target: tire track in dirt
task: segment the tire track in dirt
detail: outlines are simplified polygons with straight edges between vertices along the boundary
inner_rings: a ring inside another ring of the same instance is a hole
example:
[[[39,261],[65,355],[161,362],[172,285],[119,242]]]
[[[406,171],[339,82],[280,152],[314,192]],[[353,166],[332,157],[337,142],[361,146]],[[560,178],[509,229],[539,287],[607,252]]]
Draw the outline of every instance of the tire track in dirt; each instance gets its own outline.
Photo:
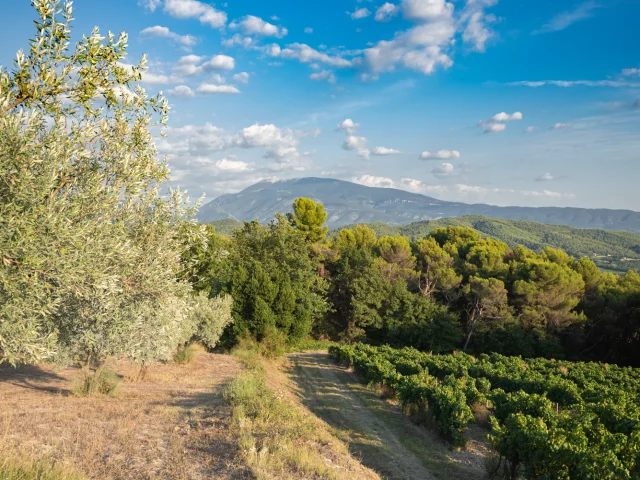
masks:
[[[335,435],[347,442],[352,453],[362,460],[363,464],[389,479],[426,480],[437,479],[481,479],[484,473],[476,462],[467,462],[469,454],[453,452],[441,441],[404,417],[397,406],[380,398],[376,393],[358,383],[356,376],[342,367],[335,364],[326,352],[305,352],[288,355],[292,364],[289,373],[297,388],[297,393],[303,404],[334,428]]]

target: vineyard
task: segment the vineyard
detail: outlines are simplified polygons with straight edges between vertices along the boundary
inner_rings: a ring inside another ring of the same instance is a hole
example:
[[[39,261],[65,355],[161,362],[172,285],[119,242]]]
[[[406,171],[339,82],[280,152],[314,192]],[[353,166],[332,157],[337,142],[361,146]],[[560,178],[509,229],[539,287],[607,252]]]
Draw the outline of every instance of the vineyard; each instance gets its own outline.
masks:
[[[475,357],[462,353],[446,355],[433,355],[410,348],[398,349],[358,344],[330,347],[330,354],[339,361],[349,365],[368,383],[382,386],[396,396],[406,414],[426,413],[434,420],[439,433],[457,448],[465,445],[465,430],[475,419],[472,407],[485,406],[490,412],[491,432],[488,439],[501,460],[494,465],[495,472],[510,478],[516,478],[520,475],[528,479],[640,479],[640,370],[605,364],[511,357],[494,354]]]

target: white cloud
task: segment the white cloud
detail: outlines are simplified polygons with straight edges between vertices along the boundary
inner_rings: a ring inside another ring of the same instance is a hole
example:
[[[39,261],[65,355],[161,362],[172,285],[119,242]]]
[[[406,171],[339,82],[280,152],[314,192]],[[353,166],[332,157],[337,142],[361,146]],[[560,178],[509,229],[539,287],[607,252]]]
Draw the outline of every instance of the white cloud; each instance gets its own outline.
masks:
[[[220,28],[225,26],[227,20],[227,16],[224,12],[217,10],[210,5],[196,0],[165,0],[164,5],[164,11],[173,17],[178,18],[197,18],[203,24],[208,25],[214,28]]]
[[[384,156],[400,154],[402,152],[401,151],[391,148],[384,147],[378,146],[379,147],[375,147],[371,152],[371,155],[378,156]]]
[[[573,125],[569,123],[563,123],[557,122],[559,123],[556,123],[550,128],[555,129],[564,129],[569,128]]]
[[[147,71],[142,73],[142,77],[141,82],[149,84],[158,85],[163,85],[173,83],[178,83],[183,80],[178,76],[172,75],[171,76],[160,73],[154,73]],[[130,64],[124,63],[119,62],[118,65],[123,68],[130,70],[134,68],[134,66]]]
[[[444,17],[449,17],[452,15],[454,8],[453,4],[443,0],[402,0],[401,7],[405,18],[409,20],[421,20],[419,21],[432,20]]]
[[[233,80],[237,82],[247,84],[249,80],[250,75],[246,72],[241,72],[232,76]]]
[[[461,22],[466,23],[462,36],[464,42],[472,45],[473,50],[480,52],[485,52],[487,41],[496,36],[494,31],[487,26],[497,21],[495,15],[485,15],[484,8],[493,6],[497,4],[497,0],[472,0],[467,2],[467,6],[464,10],[461,18]]]
[[[249,170],[258,172],[291,171],[303,171],[309,167],[310,161],[307,156],[300,155],[297,146],[304,133],[288,129],[279,128],[272,124],[254,124],[233,134],[207,123],[201,126],[189,125],[182,127],[167,129],[167,136],[157,141],[159,154],[169,156],[171,166],[180,165],[178,175],[189,177],[192,183],[201,183],[200,177],[207,178],[207,174],[224,172],[226,176],[222,179],[228,179],[230,174],[237,175],[245,174]],[[264,149],[263,157],[272,160],[262,167],[238,161],[233,155],[227,155],[225,159],[216,162],[210,157],[217,152],[231,150],[235,148],[248,149]],[[210,182],[217,183],[219,178],[209,178]],[[219,187],[208,185],[204,189]]]
[[[345,138],[342,149],[347,150],[356,150],[365,148],[367,143],[367,139],[365,137],[359,136],[350,135]]]
[[[251,166],[247,163],[242,161],[232,159],[233,158],[224,158],[216,162],[216,167],[221,170],[237,172],[242,172],[246,171],[251,170]]]
[[[368,175],[360,175],[362,176],[352,178],[352,182],[362,185],[373,187],[391,188],[395,188],[395,183],[392,179],[385,177],[376,176]]]
[[[252,46],[254,42],[251,37],[243,37],[242,35],[235,33],[231,38],[223,40],[222,44],[227,47],[241,46],[247,49]]]
[[[541,175],[535,179],[536,181],[541,182],[550,181],[554,180],[555,177],[551,174],[547,172]]]
[[[534,126],[529,126],[525,129],[525,133],[531,133],[535,131],[536,131],[537,128]]]
[[[450,57],[443,51],[450,43],[455,31],[455,27],[450,19],[443,19],[414,27],[406,31],[396,35],[394,39],[389,41],[380,41],[364,51],[364,61],[371,72],[378,73],[395,70],[398,65],[430,75],[438,65],[448,69],[453,63]]]
[[[422,152],[419,157],[422,160],[426,160],[439,159],[437,160],[456,159],[461,157],[460,152],[455,150],[440,150],[436,152],[432,152],[426,151]]]
[[[443,163],[438,167],[434,168],[431,172],[433,175],[439,178],[447,178],[458,175],[456,171],[455,172],[454,166],[450,163]]]
[[[478,123],[478,126],[482,129],[484,133],[496,133],[501,132],[506,130],[506,122],[513,121],[518,121],[523,119],[523,114],[518,111],[511,114],[505,112],[501,112],[496,114],[487,120],[483,120]]]
[[[203,83],[198,87],[196,91],[203,94],[236,94],[241,92],[235,86],[227,85],[223,85]]]
[[[172,40],[185,48],[193,47],[197,42],[196,36],[188,35],[180,35],[172,31],[167,27],[157,25],[157,26],[150,27],[143,29],[140,33],[141,36],[145,38],[167,38]]]
[[[352,134],[355,130],[356,128],[360,126],[361,125],[348,118],[336,125],[336,131],[340,131],[340,130],[344,131],[348,134]]]
[[[535,198],[539,204],[545,205],[560,200],[570,200],[575,198],[575,194],[558,192],[547,190],[536,191],[532,190],[516,190],[511,188],[487,187],[476,185],[461,184],[447,185],[431,185],[417,179],[407,178],[402,178],[399,183],[390,178],[371,175],[363,175],[351,178],[354,183],[372,187],[395,188],[425,195],[436,195],[444,200],[458,201],[462,198],[469,202],[476,203],[487,203],[497,205],[511,205],[522,204],[526,197],[526,204],[530,204],[531,198]]]
[[[566,88],[575,86],[598,87],[625,88],[625,87],[640,88],[640,82],[635,82],[624,80],[569,80],[543,80],[539,81],[525,81],[509,82],[504,85],[511,86],[522,86],[534,88],[537,88],[545,86],[554,86]]]
[[[204,57],[191,54],[181,57],[173,69],[175,73],[182,75],[193,76],[202,74],[204,72],[231,70],[235,68],[235,62],[234,58],[226,55],[215,55],[208,60],[203,62]]]
[[[218,70],[231,70],[235,68],[235,62],[234,58],[226,55],[216,55],[202,65],[202,69],[205,71]]]
[[[638,68],[629,68],[621,70],[622,75],[625,76],[640,77],[640,69]]]
[[[308,34],[312,34],[314,30],[310,27],[306,27],[304,30],[304,33]]]
[[[497,123],[490,121],[482,121],[477,125],[482,129],[484,133],[496,133],[501,132],[506,130],[506,124],[501,123]]]
[[[303,63],[307,63],[318,62],[337,67],[348,67],[353,64],[350,60],[337,56],[332,56],[314,49],[306,44],[294,43],[283,49],[278,45],[274,44],[266,48],[266,52],[269,56],[282,58],[295,59]]]
[[[189,86],[183,85],[179,85],[167,91],[169,95],[171,95],[179,97],[187,98],[194,97],[195,95],[191,88]]]
[[[599,6],[594,0],[589,0],[582,3],[572,10],[563,12],[555,16],[539,29],[531,33],[540,34],[554,32],[563,30],[575,23],[581,20],[586,19],[592,16],[594,10]]]
[[[336,83],[336,78],[335,74],[331,71],[327,70],[323,70],[319,72],[312,73],[309,78],[312,80],[317,81],[326,81],[329,83]]]
[[[524,115],[520,112],[515,112],[512,114],[508,114],[505,112],[501,112],[493,116],[491,120],[498,122],[504,122],[516,120],[522,120]]]
[[[371,12],[365,7],[357,9],[352,13],[350,15],[353,20],[365,18],[371,15]]]
[[[399,8],[395,5],[391,3],[387,2],[378,8],[374,17],[376,21],[380,22],[384,22],[388,21],[399,13]]]
[[[138,0],[138,5],[153,13],[161,3],[161,0]]]
[[[343,143],[342,148],[345,150],[352,151],[352,150],[357,152],[357,156],[364,159],[369,160],[371,154],[370,150],[366,146],[367,140],[364,136],[347,135]]]
[[[235,21],[230,24],[230,28],[235,29],[242,29],[246,35],[252,35],[267,36],[281,38],[287,35],[288,32],[286,28],[277,26],[265,21],[258,17],[251,15],[247,15],[239,21]]]

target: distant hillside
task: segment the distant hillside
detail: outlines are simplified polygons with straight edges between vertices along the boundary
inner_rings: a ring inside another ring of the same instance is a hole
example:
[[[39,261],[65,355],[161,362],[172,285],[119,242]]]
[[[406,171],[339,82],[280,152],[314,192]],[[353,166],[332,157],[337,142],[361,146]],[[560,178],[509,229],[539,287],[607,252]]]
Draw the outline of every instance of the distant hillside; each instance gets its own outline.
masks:
[[[228,218],[243,220],[257,219],[263,223],[270,221],[276,212],[286,213],[290,211],[293,200],[299,197],[308,197],[323,203],[329,215],[328,225],[333,228],[355,223],[383,222],[392,225],[401,225],[423,220],[432,220],[470,215],[481,215],[487,217],[531,221],[554,225],[568,225],[580,228],[594,228],[640,232],[640,213],[626,210],[591,209],[547,207],[502,207],[480,204],[470,204],[443,201],[422,195],[395,189],[368,187],[340,180],[320,178],[304,178],[293,180],[270,182],[261,182],[235,194],[222,195],[202,207],[198,215],[200,221],[207,222]]]
[[[414,240],[424,237],[436,228],[450,226],[464,226],[473,228],[483,234],[503,241],[511,246],[522,245],[537,251],[549,246],[562,249],[576,258],[590,257],[601,269],[622,272],[632,269],[640,271],[640,234],[621,231],[611,231],[600,229],[580,229],[567,226],[547,225],[534,222],[487,218],[479,216],[462,216],[464,217],[415,222],[402,226],[394,226],[378,222],[368,224],[379,236],[399,233]]]
[[[209,223],[214,226],[216,232],[223,235],[231,235],[234,229],[242,227],[242,222],[231,218],[224,218],[226,219],[215,220],[207,223]]]

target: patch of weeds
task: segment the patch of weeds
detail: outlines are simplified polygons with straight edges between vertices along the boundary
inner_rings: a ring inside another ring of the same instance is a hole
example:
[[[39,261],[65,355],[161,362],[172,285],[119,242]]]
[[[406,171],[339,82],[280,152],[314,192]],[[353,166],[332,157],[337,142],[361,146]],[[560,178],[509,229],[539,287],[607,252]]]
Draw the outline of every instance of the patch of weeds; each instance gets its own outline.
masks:
[[[92,374],[85,372],[83,379],[73,388],[73,393],[78,396],[105,395],[115,395],[121,382],[120,376],[112,370],[104,368],[99,368]]]
[[[232,426],[245,461],[256,478],[304,478],[345,479],[358,478],[345,471],[345,466],[326,462],[327,448],[337,449],[336,439],[310,415],[298,409],[285,397],[279,395],[267,385],[265,377],[269,364],[260,353],[258,346],[250,342],[241,343],[233,352],[250,368],[249,372],[239,376],[227,387],[224,395],[225,399],[232,407]]]
[[[203,347],[195,343],[193,343],[185,346],[179,347],[173,357],[173,362],[180,364],[188,364],[193,362],[197,357],[200,353],[204,351]]]
[[[34,460],[19,456],[11,455],[4,452],[0,452],[0,479],[5,480],[84,480],[84,476],[67,468],[57,465],[53,460],[41,459]]]

